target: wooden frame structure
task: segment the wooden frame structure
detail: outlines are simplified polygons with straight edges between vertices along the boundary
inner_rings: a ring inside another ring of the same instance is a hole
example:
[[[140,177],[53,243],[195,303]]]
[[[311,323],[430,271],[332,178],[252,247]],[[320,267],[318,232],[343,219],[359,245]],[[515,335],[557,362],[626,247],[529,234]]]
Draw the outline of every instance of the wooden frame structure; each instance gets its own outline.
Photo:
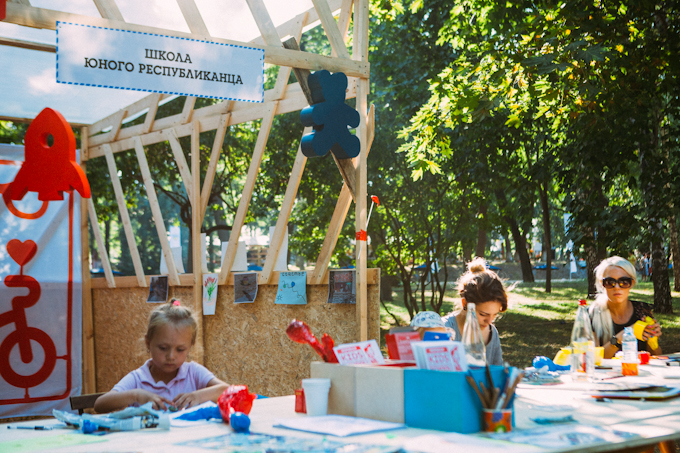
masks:
[[[202,291],[201,265],[195,265],[193,275],[181,275],[177,273],[145,153],[145,145],[168,141],[192,206],[193,263],[201,263],[200,229],[204,218],[222,144],[230,125],[261,119],[261,125],[219,277],[219,284],[233,284],[232,266],[274,117],[279,114],[300,110],[308,105],[309,91],[304,77],[303,83],[288,84],[291,70],[306,72],[325,69],[331,72],[344,72],[350,79],[347,98],[355,97],[361,120],[357,133],[362,144],[358,158],[336,162],[345,182],[342,188],[314,269],[307,276],[308,285],[320,285],[327,282],[330,259],[351,203],[355,201],[357,233],[366,227],[367,211],[367,183],[366,160],[373,138],[375,110],[366,103],[369,87],[368,41],[368,0],[313,0],[313,8],[275,28],[262,0],[246,0],[261,35],[245,45],[265,49],[265,63],[281,66],[275,87],[265,92],[263,104],[225,101],[195,110],[196,98],[188,96],[181,114],[155,119],[159,103],[169,95],[154,93],[90,125],[81,125],[83,169],[91,159],[106,158],[136,276],[114,278],[104,246],[92,199],[82,201],[83,327],[83,391],[90,394],[96,390],[94,363],[94,335],[91,289],[99,287],[146,287],[150,278],[144,273],[114,158],[116,153],[134,149],[143,179],[172,286],[193,286],[194,306],[201,307]],[[55,30],[58,21],[189,38],[196,38],[237,45],[242,43],[211,37],[194,0],[176,0],[191,33],[144,26],[126,22],[114,0],[93,0],[101,17],[86,16],[32,7],[29,0],[8,0],[6,22],[29,27]],[[259,275],[259,285],[278,284],[278,273],[273,271],[307,159],[298,149],[263,270]],[[376,271],[366,269],[366,252],[357,259],[356,285],[357,293],[356,321],[360,340],[368,339],[367,314],[367,287],[369,275],[374,282]],[[331,57],[299,51],[296,46],[304,30],[320,23],[333,49]],[[89,280],[88,216],[93,229],[106,279]],[[199,132],[216,131],[205,181],[200,182]],[[1,38],[0,44],[54,53],[55,46],[13,39]],[[144,124],[122,128],[123,120],[146,112]],[[191,137],[191,162],[186,162],[179,138]],[[346,47],[350,18],[354,18],[352,52]]]

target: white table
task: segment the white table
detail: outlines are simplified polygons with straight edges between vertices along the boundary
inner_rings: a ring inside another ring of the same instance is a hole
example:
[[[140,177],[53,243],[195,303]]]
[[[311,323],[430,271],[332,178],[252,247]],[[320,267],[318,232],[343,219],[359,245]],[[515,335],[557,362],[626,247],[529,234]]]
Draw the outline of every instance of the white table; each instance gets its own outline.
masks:
[[[582,391],[588,384],[575,383],[571,385],[534,387],[525,385],[518,389],[515,407],[516,423],[515,430],[536,428],[540,426],[533,422],[531,418],[571,415],[580,423],[596,426],[606,426],[639,434],[641,437],[617,444],[596,445],[545,450],[534,447],[519,446],[511,451],[525,451],[529,452],[546,451],[558,452],[577,451],[601,452],[622,450],[637,451],[665,440],[680,439],[680,398],[656,402],[651,401],[615,400],[608,402],[598,402],[593,398],[585,396]],[[49,450],[56,452],[103,452],[112,451],[161,452],[166,453],[197,451],[209,452],[216,450],[199,449],[175,445],[179,442],[194,440],[230,433],[231,427],[217,422],[185,428],[173,428],[169,431],[150,429],[129,433],[112,433],[101,437],[105,442],[75,445]],[[294,412],[294,396],[255,400],[251,415],[251,431],[295,437],[316,436],[296,431],[276,428],[272,426],[278,418],[307,417]],[[338,439],[344,441],[399,446],[418,436],[439,436],[445,434],[437,431],[408,428],[400,430],[349,437]],[[9,429],[0,424],[0,441],[45,437],[76,432],[71,430],[40,431]],[[652,376],[648,375],[635,378],[620,378],[606,382],[646,381],[671,386],[680,386],[680,379],[668,379]],[[14,426],[57,425],[57,420],[39,420],[10,424]],[[488,448],[465,447],[466,452],[489,452]],[[450,451],[461,451],[452,443]],[[562,406],[562,410],[554,411],[555,406]],[[441,445],[436,451],[445,451]]]

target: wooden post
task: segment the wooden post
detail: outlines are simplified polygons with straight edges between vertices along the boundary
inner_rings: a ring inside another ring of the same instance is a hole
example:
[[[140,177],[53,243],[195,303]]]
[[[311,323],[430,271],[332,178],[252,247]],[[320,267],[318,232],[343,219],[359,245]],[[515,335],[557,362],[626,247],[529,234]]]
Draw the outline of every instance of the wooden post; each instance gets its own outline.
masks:
[[[81,197],[80,202],[81,265],[82,277],[82,375],[82,393],[92,393],[96,392],[96,375],[94,345],[94,330],[89,251],[88,205],[88,200]],[[81,127],[81,161],[80,166],[86,174],[86,157],[88,150],[88,127]]]
[[[355,199],[356,207],[356,224],[355,229],[357,233],[366,229],[367,209],[367,144],[368,140],[367,127],[367,99],[369,88],[369,78],[360,78],[357,88],[356,104],[361,120],[357,135],[362,143],[356,171],[356,195]],[[365,243],[365,251],[358,256],[361,249],[357,240],[356,249],[356,300],[357,324],[359,328],[359,340],[364,341],[368,339],[367,288],[366,273],[368,249]],[[354,8],[354,37],[353,60],[368,61],[368,0],[356,0]]]
[[[214,177],[219,159],[227,128],[228,128],[231,114],[227,113],[220,118],[220,122],[215,136],[208,167],[202,189],[200,192],[201,206],[200,215],[201,219],[204,219],[213,183]]]
[[[205,252],[201,245],[201,227],[203,223],[203,219],[201,215],[200,171],[200,125],[198,121],[193,121],[193,132],[191,136],[191,173],[193,177],[192,184],[193,188],[192,207],[192,252],[194,309],[197,314],[198,323],[197,342],[196,348],[197,354],[196,361],[203,364],[204,360],[203,339],[204,334],[203,325],[202,289],[203,285],[202,274],[202,256]]]

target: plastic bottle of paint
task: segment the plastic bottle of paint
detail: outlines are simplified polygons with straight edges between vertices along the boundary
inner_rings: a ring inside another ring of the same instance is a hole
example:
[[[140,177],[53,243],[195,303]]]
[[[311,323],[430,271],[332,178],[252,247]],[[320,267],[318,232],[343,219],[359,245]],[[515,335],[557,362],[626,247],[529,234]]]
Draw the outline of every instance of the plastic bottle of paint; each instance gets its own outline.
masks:
[[[638,344],[635,336],[633,327],[624,327],[624,332],[622,342],[623,359],[622,364],[622,374],[634,376],[638,375],[638,370],[637,366],[638,362]]]
[[[594,375],[595,363],[595,350],[594,337],[590,320],[587,308],[587,304],[585,300],[580,300],[575,319],[571,337],[571,345],[572,351],[571,358],[572,362],[571,365],[572,377],[576,380],[586,380]]]

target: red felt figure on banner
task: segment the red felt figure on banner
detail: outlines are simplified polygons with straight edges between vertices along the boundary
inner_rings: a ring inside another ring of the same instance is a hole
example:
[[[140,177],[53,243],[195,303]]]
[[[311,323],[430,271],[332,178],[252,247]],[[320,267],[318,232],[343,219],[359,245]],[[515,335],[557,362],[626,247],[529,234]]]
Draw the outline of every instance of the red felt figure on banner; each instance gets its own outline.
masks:
[[[31,123],[25,135],[25,160],[14,180],[5,190],[3,194],[6,204],[10,204],[11,200],[21,200],[25,195],[29,191],[38,193],[38,199],[42,201],[63,200],[63,191],[77,190],[80,195],[85,198],[90,198],[90,187],[85,174],[76,161],[75,147],[76,147],[75,137],[69,125],[60,113],[50,108],[45,108]]]
[[[339,363],[332,349],[334,344],[333,340],[328,334],[324,334],[322,338],[323,346],[312,333],[309,327],[305,322],[293,319],[287,328],[286,332],[289,338],[297,343],[308,344],[323,358],[325,362],[334,363]]]
[[[5,19],[6,17],[6,0],[0,0],[0,21]]]
[[[240,412],[244,414],[249,414],[251,410],[253,402],[257,397],[257,395],[249,393],[247,385],[230,385],[222,394],[218,399],[218,405],[220,413],[225,423],[229,423],[231,415],[237,412]]]

